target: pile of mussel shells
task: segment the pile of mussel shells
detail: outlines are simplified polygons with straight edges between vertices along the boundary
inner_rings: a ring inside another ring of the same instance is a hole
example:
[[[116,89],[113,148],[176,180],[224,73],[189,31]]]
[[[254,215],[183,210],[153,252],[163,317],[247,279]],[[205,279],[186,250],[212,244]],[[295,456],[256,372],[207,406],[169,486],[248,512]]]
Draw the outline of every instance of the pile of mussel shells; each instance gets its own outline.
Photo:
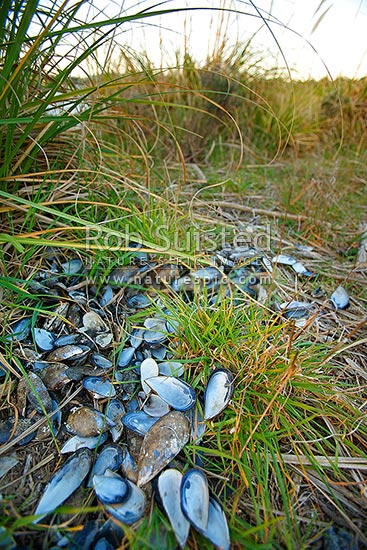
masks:
[[[210,306],[229,295],[235,300],[243,300],[243,296],[261,300],[261,273],[272,274],[276,265],[289,266],[297,276],[312,278],[315,274],[293,257],[281,254],[270,259],[262,252],[250,246],[224,248],[211,258],[212,265],[191,270],[177,263],[160,263],[138,249],[132,253],[128,265],[114,269],[100,282],[77,257],[62,263],[56,254],[45,261],[46,267],[24,284],[26,291],[44,303],[43,314],[37,318],[23,317],[8,328],[5,343],[21,365],[10,373],[5,365],[0,365],[1,376],[18,376],[16,396],[19,416],[7,418],[0,428],[0,444],[27,445],[30,441],[53,437],[58,444],[61,455],[70,455],[49,481],[34,511],[36,524],[52,513],[84,483],[92,491],[106,513],[125,525],[133,525],[146,515],[151,497],[166,513],[179,547],[184,549],[191,526],[218,548],[230,548],[230,539],[226,517],[202,467],[188,468],[184,449],[188,442],[198,444],[205,435],[206,425],[229,405],[234,389],[234,374],[218,366],[211,371],[203,392],[199,392],[186,381],[190,376],[189,366],[176,358],[172,343],[180,338],[180,320],[161,304],[156,289],[166,293],[172,301],[176,295],[188,302],[204,291]],[[101,541],[99,548],[115,548],[120,543],[124,533],[107,520],[106,524],[88,524],[90,541]],[[273,306],[286,318],[300,322],[313,314],[312,304],[292,301]],[[335,309],[348,308],[349,298],[343,287],[338,287],[329,299]],[[128,326],[129,317],[139,312],[141,321],[129,330],[121,347],[121,327]],[[144,310],[155,303],[159,313],[144,317]],[[114,529],[114,544],[108,533]]]

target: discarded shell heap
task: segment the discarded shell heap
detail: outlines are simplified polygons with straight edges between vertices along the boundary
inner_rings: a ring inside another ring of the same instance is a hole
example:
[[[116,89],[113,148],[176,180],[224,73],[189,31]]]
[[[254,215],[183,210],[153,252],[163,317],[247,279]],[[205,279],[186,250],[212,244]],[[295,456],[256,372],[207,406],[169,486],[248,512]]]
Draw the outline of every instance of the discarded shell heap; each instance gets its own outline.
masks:
[[[50,311],[50,316],[37,318],[34,327],[29,316],[11,325],[6,341],[22,364],[17,389],[17,404],[20,417],[7,419],[0,429],[0,444],[8,443],[10,438],[18,445],[27,445],[32,439],[53,436],[62,442],[61,454],[71,454],[49,482],[34,512],[38,522],[51,513],[83,484],[94,490],[97,499],[107,513],[124,524],[131,525],[138,521],[148,510],[148,484],[152,482],[155,499],[165,511],[179,546],[184,549],[191,525],[218,548],[229,548],[230,544],[227,522],[221,505],[210,491],[207,476],[198,468],[186,470],[183,449],[188,442],[198,443],[204,435],[206,422],[221,413],[230,401],[233,391],[233,373],[221,368],[213,369],[202,396],[185,381],[185,366],[174,357],[169,345],[172,336],[179,337],[180,325],[162,305],[160,314],[145,318],[131,331],[123,349],[115,353],[121,324],[132,314],[158,301],[154,289],[168,289],[181,294],[186,302],[205,288],[209,301],[213,304],[227,294],[259,298],[259,272],[272,273],[274,263],[290,266],[299,276],[312,277],[312,273],[291,256],[279,255],[271,260],[253,247],[228,247],[217,253],[213,260],[218,265],[189,271],[179,265],[155,263],[144,253],[137,250],[129,266],[112,270],[101,289],[89,282],[87,270],[78,258],[59,265],[56,257],[50,260],[48,269],[39,272],[26,289],[39,298]],[[95,521],[89,527],[93,544],[104,539],[111,549],[117,545],[124,534],[108,521],[103,525]],[[286,318],[299,320],[309,317],[311,305],[300,302],[291,302],[275,306]],[[341,286],[330,297],[335,309],[347,307],[350,298]],[[46,414],[51,421],[37,429]],[[3,365],[3,376],[8,372]],[[90,451],[97,448],[97,455]]]

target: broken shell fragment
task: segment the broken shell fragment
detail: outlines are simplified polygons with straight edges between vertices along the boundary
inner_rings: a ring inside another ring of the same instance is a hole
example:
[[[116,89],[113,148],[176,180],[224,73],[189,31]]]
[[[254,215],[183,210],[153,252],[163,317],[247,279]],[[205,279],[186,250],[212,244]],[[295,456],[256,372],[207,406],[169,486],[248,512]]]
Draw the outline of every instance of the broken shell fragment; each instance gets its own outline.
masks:
[[[347,292],[344,288],[343,286],[338,286],[335,291],[334,291],[330,297],[330,300],[334,306],[337,310],[349,308],[347,307],[350,305],[350,301],[349,296]]]

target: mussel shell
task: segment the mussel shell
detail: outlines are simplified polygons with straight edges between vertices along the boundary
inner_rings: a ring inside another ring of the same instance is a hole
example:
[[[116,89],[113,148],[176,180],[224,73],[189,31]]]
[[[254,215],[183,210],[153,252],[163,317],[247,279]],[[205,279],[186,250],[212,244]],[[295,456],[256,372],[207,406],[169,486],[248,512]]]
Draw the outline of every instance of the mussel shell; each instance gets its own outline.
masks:
[[[170,409],[169,405],[161,398],[157,395],[151,393],[144,403],[143,410],[149,415],[153,417],[161,417],[168,413]]]
[[[0,479],[11,469],[16,465],[20,462],[19,461],[15,453],[13,453],[8,455],[0,457]],[[1,538],[0,536],[0,540],[1,542]]]
[[[111,369],[113,366],[113,362],[104,356],[96,352],[92,352],[89,358],[89,360],[90,364],[98,368],[101,368],[107,370]]]
[[[71,275],[75,275],[81,273],[83,269],[83,264],[81,260],[77,258],[75,258],[61,264],[62,269],[65,274],[70,276]]]
[[[71,378],[69,377],[67,372],[68,368],[65,364],[59,363],[51,364],[45,363],[49,365],[38,371],[38,375],[44,383],[47,389],[54,391],[59,390],[66,384],[70,382]]]
[[[89,376],[83,379],[82,385],[85,389],[92,394],[95,399],[111,397],[114,397],[116,394],[115,388],[111,382],[95,376]]]
[[[124,453],[123,460],[121,466],[121,471],[126,478],[136,484],[138,476],[138,472],[137,465],[134,459],[130,453],[127,447],[124,447]]]
[[[134,276],[138,273],[138,268],[135,266],[127,266],[118,268],[112,270],[109,276],[107,281],[110,286],[120,286],[124,285],[132,280]]]
[[[129,496],[125,502],[121,504],[109,505],[105,505],[106,511],[119,521],[127,525],[131,525],[140,519],[144,513],[146,505],[146,500],[145,493],[131,481],[127,480],[126,481],[130,488],[130,492]]]
[[[101,307],[105,307],[106,305],[110,303],[113,298],[113,291],[111,286],[107,285],[104,289],[104,291],[100,299],[100,303]]]
[[[151,353],[153,358],[157,360],[158,361],[163,361],[167,354],[167,350],[166,346],[162,345],[157,345],[155,346],[150,348]]]
[[[5,420],[2,424],[0,428],[0,444],[6,443],[15,439],[33,426],[34,420],[27,418],[18,418],[17,421],[14,417],[10,417]],[[22,446],[27,444],[37,436],[37,430],[34,430],[20,440],[18,441],[17,445]]]
[[[69,413],[67,421],[67,429],[73,433],[82,437],[91,437],[99,435],[105,431],[106,431],[116,424],[104,414],[90,407],[83,406]]]
[[[174,376],[179,377],[183,376],[185,369],[181,362],[175,361],[163,361],[165,362],[160,362],[158,365],[160,375],[169,376]]]
[[[92,484],[98,500],[104,505],[121,504],[127,500],[131,492],[131,486],[128,481],[117,474],[113,475],[102,475],[94,474],[92,478]]]
[[[304,302],[293,301],[287,302],[282,303],[279,307],[283,310],[283,314],[285,318],[292,319],[299,319],[304,318],[308,316],[312,307],[312,304]]]
[[[146,384],[146,379],[157,376],[159,371],[157,362],[151,358],[147,358],[141,363],[140,370],[140,375],[142,388],[145,394],[150,394],[151,390],[150,386]]]
[[[198,530],[204,530],[208,527],[209,509],[209,492],[207,479],[201,470],[195,469],[189,469],[182,478],[181,487],[181,502],[182,512],[190,523]]]
[[[6,336],[6,341],[23,341],[27,339],[30,334],[31,328],[31,318],[26,317],[21,319],[15,323],[10,327],[11,333]]]
[[[143,309],[151,305],[153,303],[152,302],[147,295],[143,294],[136,294],[132,296],[130,296],[127,300],[127,304],[129,308],[136,309]]]
[[[69,334],[63,335],[54,340],[54,346],[57,347],[63,347],[67,345],[72,345],[82,343],[81,340],[86,338],[85,336],[80,334],[81,333],[73,333]]]
[[[158,418],[154,418],[143,411],[136,411],[132,412],[128,412],[122,419],[124,426],[128,429],[142,436],[144,436],[153,425],[157,422]]]
[[[90,347],[83,345],[77,345],[73,344],[71,345],[66,345],[58,348],[50,352],[47,356],[47,361],[52,362],[74,361],[86,357],[90,351]]]
[[[82,437],[77,435],[67,440],[63,446],[60,450],[60,454],[73,453],[79,449],[86,448],[90,449],[94,449],[98,446],[103,445],[107,438],[107,433],[105,432],[99,435],[90,437]]]
[[[196,400],[196,396],[195,392],[191,386],[185,382],[177,378],[168,376],[156,376],[145,380],[146,384],[174,409],[181,411],[185,411],[194,406]]]
[[[141,345],[144,340],[144,335],[145,329],[134,329],[131,333],[129,341],[130,341],[131,348],[132,347],[136,349]]]
[[[49,412],[52,410],[52,402],[51,397],[44,383],[40,377],[36,373],[32,372],[28,374],[28,381],[26,377],[24,377],[19,381],[18,388],[17,392],[19,397],[20,393],[24,392],[28,400],[34,409],[42,414],[44,411]],[[22,398],[19,399],[22,401]]]
[[[164,416],[158,419],[156,423],[149,429],[144,438],[140,451],[138,462],[138,486],[145,485],[163,469],[178,454],[188,441],[190,434],[190,425],[186,416],[182,413],[178,411],[171,411]]]
[[[315,275],[316,274],[312,272],[307,269],[301,262],[297,261],[296,263],[292,264],[292,268],[297,274],[306,276],[307,277],[314,277]]]
[[[92,486],[93,475],[104,476],[107,470],[116,472],[120,467],[123,461],[123,450],[120,446],[113,444],[108,445],[104,446],[98,455],[89,478],[88,486]]]
[[[115,423],[115,426],[111,427],[110,430],[111,435],[114,442],[118,441],[121,437],[123,431],[123,427],[122,418],[126,414],[126,410],[122,402],[119,399],[115,398],[108,401],[107,405],[104,413]]]
[[[111,344],[113,337],[112,333],[110,331],[107,331],[99,333],[94,337],[95,341],[95,344],[99,347],[103,349],[108,347]]]
[[[35,511],[35,515],[41,515],[32,523],[36,523],[48,514],[52,512],[70,496],[80,485],[89,472],[92,462],[93,455],[89,449],[79,449],[73,456],[69,458],[61,468],[53,475],[42,496]]]
[[[230,550],[230,535],[226,518],[223,510],[217,500],[210,496],[209,499],[209,512],[208,523],[206,529],[199,529],[202,535],[208,539],[214,546],[218,550]]]
[[[212,372],[207,385],[204,396],[204,419],[207,420],[213,418],[223,410],[227,405],[232,396],[234,388],[233,383],[233,376],[231,372],[225,369],[219,368]]]
[[[162,331],[148,329],[144,331],[144,339],[147,344],[152,346],[155,345],[159,345],[163,343],[167,338],[167,337],[166,333],[160,332]]]
[[[55,347],[55,340],[56,338],[54,334],[49,331],[42,328],[34,328],[34,341],[37,347],[42,351],[52,351]]]
[[[330,299],[330,300],[334,306],[337,310],[349,308],[347,307],[350,305],[350,301],[349,296],[346,290],[342,286],[338,286],[335,291],[331,294]]]
[[[278,254],[272,258],[272,262],[275,263],[279,264],[292,266],[293,265],[297,262],[297,259],[290,255],[282,254]]]
[[[118,361],[117,363],[118,367],[125,367],[129,365],[131,363],[135,353],[136,349],[133,347],[127,347],[122,350],[119,356]]]
[[[83,319],[82,320],[84,329],[89,332],[92,333],[102,332],[106,330],[107,327],[101,316],[97,313],[93,311],[89,311],[83,315]]]
[[[180,548],[184,548],[186,544],[190,528],[190,524],[182,512],[181,503],[181,490],[182,474],[177,470],[172,468],[168,468],[159,475],[158,480],[158,484],[159,494],[165,511],[167,515]]]

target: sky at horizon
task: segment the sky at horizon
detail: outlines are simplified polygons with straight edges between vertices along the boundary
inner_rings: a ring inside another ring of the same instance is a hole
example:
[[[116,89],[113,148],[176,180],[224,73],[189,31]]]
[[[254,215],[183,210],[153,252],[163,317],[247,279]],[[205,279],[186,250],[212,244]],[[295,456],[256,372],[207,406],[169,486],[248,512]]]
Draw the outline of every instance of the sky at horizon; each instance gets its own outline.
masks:
[[[367,0],[262,0],[247,1],[235,0],[187,0],[186,5],[180,0],[170,0],[162,4],[163,10],[185,5],[189,8],[205,7],[212,8],[229,8],[233,13],[224,11],[196,10],[146,19],[143,26],[138,21],[131,26],[131,35],[129,39],[132,48],[145,50],[150,58],[163,65],[176,60],[175,53],[187,49],[200,62],[221,43],[216,31],[225,32],[228,46],[235,43],[246,44],[250,38],[252,47],[262,55],[266,67],[285,67],[286,63],[294,70],[293,75],[302,78],[321,78],[329,74],[334,78],[341,76],[360,78],[367,75]],[[138,6],[147,8],[153,4],[148,2],[129,4],[125,0],[124,9],[129,13],[136,11]],[[268,20],[267,24],[260,18],[260,13]]]

